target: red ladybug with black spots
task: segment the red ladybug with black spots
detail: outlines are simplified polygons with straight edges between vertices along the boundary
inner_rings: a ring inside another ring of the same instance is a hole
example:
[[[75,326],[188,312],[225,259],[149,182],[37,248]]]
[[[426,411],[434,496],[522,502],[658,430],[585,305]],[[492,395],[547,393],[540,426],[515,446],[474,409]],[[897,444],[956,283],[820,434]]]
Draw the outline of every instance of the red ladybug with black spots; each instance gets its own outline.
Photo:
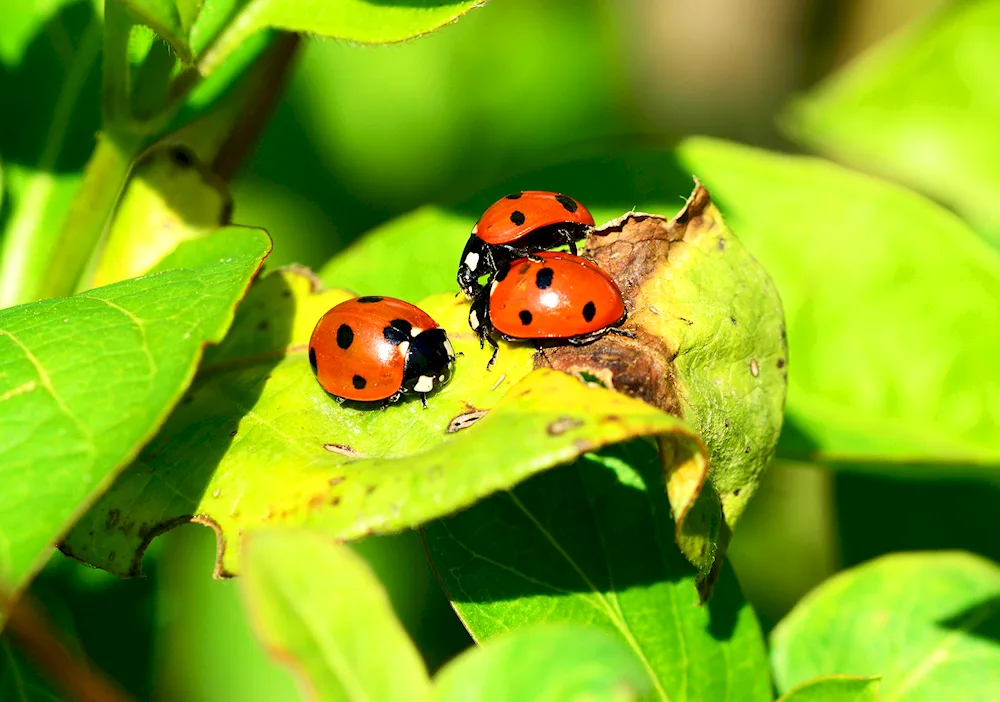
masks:
[[[580,202],[563,194],[545,191],[524,191],[507,195],[487,209],[474,227],[462,254],[456,280],[467,297],[474,298],[481,288],[479,280],[482,275],[496,273],[504,263],[522,257],[534,258],[533,253],[568,244],[571,254],[577,254],[576,241],[584,238],[594,224],[593,216]]]
[[[428,314],[410,303],[390,297],[367,296],[348,300],[337,305],[324,314],[315,327],[309,343],[309,358],[312,369],[323,389],[339,401],[381,402],[383,408],[398,400],[405,394],[418,393],[425,408],[427,394],[450,379],[454,367],[455,353],[446,333]]]
[[[619,328],[627,320],[627,311],[619,288],[610,275],[589,259],[563,252],[539,252],[535,260],[524,258],[504,264],[492,278],[488,287],[481,290],[472,304],[469,319],[470,327],[479,335],[481,346],[488,341],[493,348],[493,353],[487,367],[493,366],[498,352],[495,335],[509,341],[536,340],[562,340],[574,345],[586,345],[610,332],[632,337],[633,333]]]

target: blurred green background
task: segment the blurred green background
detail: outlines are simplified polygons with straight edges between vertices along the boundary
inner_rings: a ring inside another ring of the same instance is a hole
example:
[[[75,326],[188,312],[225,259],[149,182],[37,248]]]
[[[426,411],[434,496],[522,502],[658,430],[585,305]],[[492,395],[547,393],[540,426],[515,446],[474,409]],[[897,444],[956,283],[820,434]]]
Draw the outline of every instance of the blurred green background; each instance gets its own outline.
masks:
[[[498,196],[495,183],[545,165],[625,145],[667,145],[685,134],[707,134],[785,150],[795,149],[778,134],[776,115],[789,98],[927,10],[945,4],[940,0],[757,0],[494,0],[438,33],[399,45],[373,48],[307,38],[287,90],[259,144],[233,185],[236,222],[266,227],[276,243],[269,267],[295,262],[318,268],[364,231],[420,204],[461,202],[474,195]],[[141,700],[275,700],[296,698],[291,676],[269,660],[251,636],[239,605],[236,581],[211,581],[215,535],[203,527],[185,526],[158,539],[146,555],[144,579],[122,581],[57,555],[31,589],[94,662]],[[917,515],[909,525],[871,506],[900,493],[918,504],[932,487],[852,476],[836,477],[803,465],[777,464],[752,503],[730,553],[745,592],[768,630],[806,590],[843,566],[896,548],[968,545],[997,559],[991,544],[960,544],[939,533],[923,533]],[[418,536],[407,534],[359,544],[389,588],[399,614],[434,668],[471,643],[432,578]],[[853,534],[838,528],[838,515],[850,514]],[[957,483],[946,488],[961,496],[973,489]]]

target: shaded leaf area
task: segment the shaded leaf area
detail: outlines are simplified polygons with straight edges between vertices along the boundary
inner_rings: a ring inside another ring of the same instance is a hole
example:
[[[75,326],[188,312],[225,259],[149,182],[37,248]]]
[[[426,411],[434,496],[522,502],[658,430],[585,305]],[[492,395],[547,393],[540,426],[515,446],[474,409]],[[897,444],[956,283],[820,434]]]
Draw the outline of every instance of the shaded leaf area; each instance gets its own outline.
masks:
[[[173,145],[160,145],[146,152],[133,168],[129,182],[119,202],[94,277],[94,285],[104,285],[143,274],[174,250],[179,243],[205,236],[227,222],[231,208],[231,199],[225,184],[205,166],[186,148]]]
[[[305,350],[314,324],[325,311],[351,295],[343,290],[315,291],[314,280],[301,269],[285,269],[263,278],[249,293],[225,342],[207,354],[195,383],[158,436],[82,520],[63,544],[63,550],[86,562],[121,575],[138,574],[142,550],[157,533],[187,520],[216,528],[221,546],[217,574],[236,573],[240,551],[225,547],[247,528],[303,524],[319,527],[340,540],[407,529],[467,506],[484,496],[601,446],[638,436],[659,435],[673,448],[677,466],[703,471],[706,458],[696,437],[683,422],[643,403],[554,371],[531,371],[531,349],[505,344],[493,372],[484,370],[490,353],[481,349],[467,325],[468,303],[449,294],[429,298],[420,305],[447,330],[459,356],[453,380],[429,398],[426,411],[415,397],[382,411],[350,403],[339,405],[322,391],[312,374]]]
[[[531,628],[505,634],[469,651],[457,658],[439,672],[429,699],[435,702],[503,702],[511,700],[542,700],[554,702],[589,700],[596,702],[628,702],[651,699],[652,685],[632,651],[619,640],[601,631],[579,626],[551,625]]]
[[[730,535],[774,453],[782,422],[787,355],[781,302],[773,283],[725,223],[706,190],[699,185],[672,221],[658,215],[636,214],[621,216],[596,230],[586,241],[587,251],[619,284],[631,314],[625,328],[638,335],[634,341],[612,335],[581,348],[565,346],[547,349],[535,356],[536,367],[552,367],[585,377],[597,377],[608,387],[638,398],[682,418],[698,430],[711,455],[708,483],[702,471],[673,471],[667,485],[678,526],[677,537],[686,555],[706,574],[725,550]],[[428,206],[376,229],[331,262],[320,273],[325,281],[345,278],[360,288],[385,282],[393,295],[414,296],[433,288],[454,287],[458,256],[476,218]],[[360,264],[374,260],[385,261],[385,268]],[[548,173],[538,180],[547,183],[559,180]],[[524,188],[537,187],[524,179]]]
[[[862,463],[870,470],[921,473],[918,464],[994,464],[1000,462],[1000,376],[994,370],[1000,339],[993,331],[1000,323],[1000,256],[954,215],[913,193],[816,159],[783,156],[698,138],[685,143],[679,151],[682,162],[705,179],[729,222],[776,281],[786,312],[791,373],[788,390],[788,420],[778,455]]]
[[[221,341],[233,318],[234,310],[271,246],[266,232],[229,227],[200,242],[184,244],[160,264],[159,273],[82,293],[74,297],[43,301],[0,311],[0,484],[0,579],[5,589],[17,592],[46,559],[50,549],[74,518],[105,487],[159,427],[192,378],[206,343]]]
[[[0,640],[0,699],[11,702],[58,702],[64,698],[56,694],[48,683],[25,660],[9,641],[5,638]]]
[[[763,638],[753,612],[744,601],[730,569],[723,566],[713,595],[706,605],[700,607],[696,572],[677,548],[657,448],[649,441],[633,441],[586,455],[573,464],[540,475],[451,518],[429,524],[423,530],[428,550],[443,585],[462,621],[477,640],[488,640],[500,633],[538,623],[580,624],[607,631],[627,645],[638,657],[658,700],[772,700]]]
[[[0,109],[0,154],[4,159],[6,203],[0,215],[0,308],[35,299],[42,275],[86,162],[94,146],[94,136],[100,125],[100,64],[102,22],[91,0],[64,1],[51,3],[9,3],[0,26],[0,95],[17,97],[17,109]]]
[[[806,682],[794,688],[780,698],[777,702],[879,702],[880,677],[828,676]]]
[[[195,63],[203,74],[209,74],[256,33],[269,28],[308,33],[362,43],[376,44],[403,41],[429,32],[456,19],[473,7],[483,4],[484,0],[420,0],[404,3],[369,0],[307,0],[291,3],[278,0],[207,0],[203,2],[188,0],[126,0],[126,4],[139,21],[151,27],[188,63]]]
[[[839,574],[806,597],[774,631],[771,656],[777,687],[783,691],[819,675],[882,675],[881,695],[884,700],[995,699],[1000,693],[1000,568],[993,562],[962,552],[917,553],[890,555]]]
[[[308,690],[310,699],[325,701],[374,700],[422,700],[431,686],[422,658],[394,613],[385,589],[364,561],[350,549],[314,532],[272,532],[249,535],[245,542],[245,571],[241,582],[246,608],[256,635],[275,658],[292,666]]]
[[[1000,64],[1000,4],[994,0],[978,0],[947,5],[897,36],[861,56],[808,95],[792,104],[785,121],[789,131],[800,141],[849,164],[898,180],[952,205],[984,233],[1000,247],[1000,166],[995,156],[1000,150],[1000,137],[995,126],[1000,120],[1000,104],[995,98],[1000,89],[996,66]]]

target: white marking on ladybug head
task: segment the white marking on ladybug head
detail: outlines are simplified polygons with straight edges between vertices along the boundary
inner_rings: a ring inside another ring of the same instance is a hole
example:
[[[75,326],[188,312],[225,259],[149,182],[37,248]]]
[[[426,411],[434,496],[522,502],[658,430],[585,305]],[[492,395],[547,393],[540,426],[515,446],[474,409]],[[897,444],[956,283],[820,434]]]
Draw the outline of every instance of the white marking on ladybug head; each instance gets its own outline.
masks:
[[[476,310],[471,310],[469,318],[470,325],[473,330],[477,330],[480,326],[480,322]]]
[[[405,357],[408,351],[410,345],[410,341],[404,341],[399,344],[398,349],[400,354]]]
[[[434,378],[430,376],[420,376],[417,382],[414,386],[414,391],[423,393],[430,392],[434,387]]]
[[[444,347],[449,358],[454,357],[454,352],[453,347],[449,339],[445,337],[444,343]]]
[[[411,328],[410,335],[411,338],[414,338],[424,331],[424,330],[415,326]]]
[[[478,221],[474,226],[471,233],[474,235],[477,235],[478,233]]]
[[[480,259],[480,255],[475,252],[470,252],[465,259],[465,263],[466,267],[472,271],[476,271]]]

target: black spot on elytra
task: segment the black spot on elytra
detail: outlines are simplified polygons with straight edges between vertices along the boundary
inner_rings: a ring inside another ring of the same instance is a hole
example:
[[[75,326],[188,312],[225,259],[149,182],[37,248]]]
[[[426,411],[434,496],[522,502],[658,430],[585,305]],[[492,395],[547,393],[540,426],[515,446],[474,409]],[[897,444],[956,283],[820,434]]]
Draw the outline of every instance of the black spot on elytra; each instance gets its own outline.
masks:
[[[596,314],[596,307],[593,301],[589,301],[583,308],[582,312],[584,319],[588,322],[592,321]]]
[[[366,304],[370,303],[374,303],[381,302],[384,298],[380,296],[365,296],[357,299],[357,302]]]
[[[315,349],[311,346],[309,349],[309,360],[313,373],[317,373],[317,361]]]
[[[395,346],[397,346],[409,339],[409,334],[406,332],[396,327],[394,323],[383,328],[383,335],[386,341]],[[394,320],[398,322],[402,320]]]
[[[527,326],[531,324],[532,320],[532,314],[527,310],[523,310],[519,312],[519,317],[523,325]]]
[[[556,199],[567,211],[571,213],[575,213],[578,209],[578,204],[571,198],[567,196],[559,194],[561,195],[556,195]]]
[[[366,379],[359,375],[354,375],[352,379],[352,383],[354,388],[360,390],[364,388],[367,383]]]
[[[505,199],[512,200],[516,200],[522,197],[523,193],[521,192],[515,192],[517,193],[512,193],[508,195],[507,195]]]
[[[544,267],[537,272],[535,282],[538,289],[548,289],[552,284],[554,272],[552,268]]]
[[[510,216],[510,221],[517,226],[523,225],[526,219],[524,214],[516,209]]]
[[[348,349],[351,345],[354,339],[354,333],[350,326],[346,324],[341,324],[338,329],[337,334],[337,344],[342,349]]]

